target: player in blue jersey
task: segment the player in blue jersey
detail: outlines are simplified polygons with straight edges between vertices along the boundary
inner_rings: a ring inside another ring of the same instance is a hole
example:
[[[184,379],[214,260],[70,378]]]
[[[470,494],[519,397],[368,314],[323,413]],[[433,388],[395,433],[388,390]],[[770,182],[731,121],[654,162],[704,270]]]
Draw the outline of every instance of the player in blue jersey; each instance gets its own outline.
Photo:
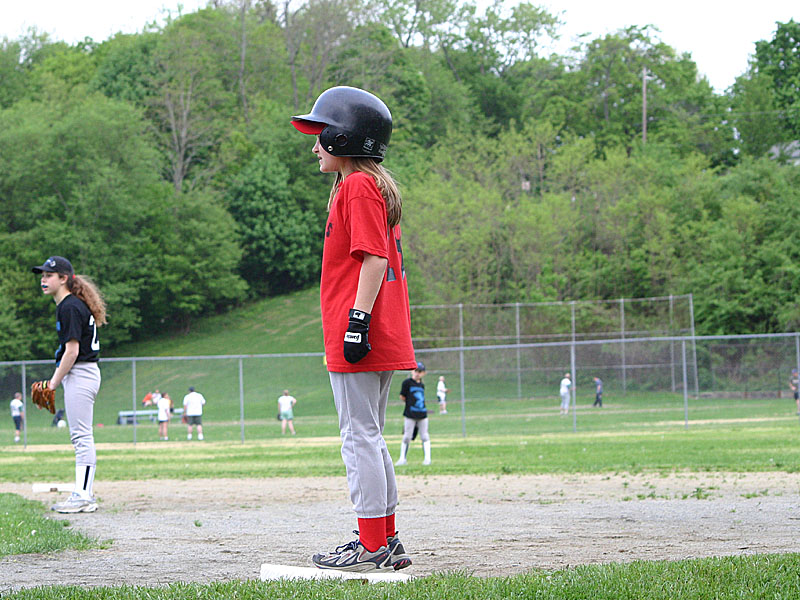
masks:
[[[399,466],[407,464],[407,454],[414,430],[416,428],[422,442],[424,454],[423,465],[429,465],[431,461],[431,446],[429,434],[427,411],[425,403],[425,387],[422,380],[426,371],[423,362],[417,362],[417,366],[412,372],[411,376],[402,383],[400,397],[405,402],[404,417],[404,430],[400,457],[395,464]]]

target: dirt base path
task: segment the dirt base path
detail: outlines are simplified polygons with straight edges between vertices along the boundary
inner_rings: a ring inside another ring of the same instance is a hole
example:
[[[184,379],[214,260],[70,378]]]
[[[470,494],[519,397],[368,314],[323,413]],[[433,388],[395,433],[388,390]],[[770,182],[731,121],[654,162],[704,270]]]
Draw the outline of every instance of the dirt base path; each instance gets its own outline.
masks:
[[[397,513],[400,535],[415,564],[404,572],[415,575],[461,570],[482,576],[519,574],[532,568],[556,569],[581,564],[798,551],[797,531],[800,526],[800,474],[772,473],[720,474],[655,475],[458,476],[398,477],[402,501]],[[108,549],[40,555],[17,555],[0,559],[0,591],[42,585],[156,585],[176,582],[257,579],[262,562],[308,566],[310,554],[350,541],[356,520],[349,507],[344,477],[121,482],[98,482],[96,489],[101,508],[95,513],[67,516],[75,529],[90,536],[114,542]],[[54,502],[56,494],[33,494],[29,484],[2,484],[0,490],[29,497]]]

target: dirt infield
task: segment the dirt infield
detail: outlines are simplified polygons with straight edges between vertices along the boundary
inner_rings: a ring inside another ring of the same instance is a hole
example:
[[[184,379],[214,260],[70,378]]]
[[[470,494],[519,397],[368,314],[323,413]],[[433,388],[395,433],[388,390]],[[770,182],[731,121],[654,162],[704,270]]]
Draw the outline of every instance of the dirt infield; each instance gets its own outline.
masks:
[[[398,509],[398,528],[414,564],[405,572],[416,575],[461,570],[482,576],[518,574],[532,568],[554,569],[581,564],[798,551],[797,529],[800,524],[800,473],[688,474],[669,475],[443,476],[413,477],[399,475],[401,505]],[[0,591],[47,584],[102,585],[155,585],[181,581],[203,582],[258,578],[262,562],[307,566],[311,554],[351,540],[355,524],[342,477],[123,482],[97,482],[96,491],[102,505],[96,513],[69,516],[74,528],[88,535],[114,542],[108,549],[40,555],[18,555],[0,559]],[[56,494],[33,494],[29,484],[2,484],[0,490],[52,502]]]

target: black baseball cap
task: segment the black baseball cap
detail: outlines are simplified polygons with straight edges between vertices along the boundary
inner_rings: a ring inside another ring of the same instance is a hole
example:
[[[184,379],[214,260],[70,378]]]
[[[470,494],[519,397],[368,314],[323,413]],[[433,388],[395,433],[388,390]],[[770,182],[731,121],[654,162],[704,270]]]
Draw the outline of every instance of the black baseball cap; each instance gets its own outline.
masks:
[[[60,256],[51,256],[40,266],[36,266],[32,268],[32,272],[38,274],[44,272],[50,272],[68,275],[74,275],[74,270],[69,260]]]
[[[420,372],[426,371],[425,365],[421,362],[417,362],[416,366],[416,370]]]

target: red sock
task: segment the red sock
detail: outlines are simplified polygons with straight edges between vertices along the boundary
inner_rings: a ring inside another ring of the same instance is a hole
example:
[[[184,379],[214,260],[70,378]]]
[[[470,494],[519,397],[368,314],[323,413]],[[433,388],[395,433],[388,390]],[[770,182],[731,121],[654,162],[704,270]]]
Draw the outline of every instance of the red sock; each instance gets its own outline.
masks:
[[[386,532],[385,517],[369,518],[371,519],[358,518],[359,536],[360,541],[368,551],[373,552],[386,545]]]
[[[395,513],[393,513],[385,518],[386,534],[386,538],[392,537],[396,535],[395,520]]]

